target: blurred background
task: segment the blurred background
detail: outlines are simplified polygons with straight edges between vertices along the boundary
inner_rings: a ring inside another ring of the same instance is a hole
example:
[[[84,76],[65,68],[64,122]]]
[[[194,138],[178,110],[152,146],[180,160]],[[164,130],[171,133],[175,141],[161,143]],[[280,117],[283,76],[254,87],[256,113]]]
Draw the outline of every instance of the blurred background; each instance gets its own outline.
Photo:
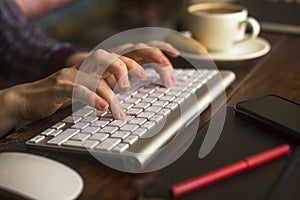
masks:
[[[117,33],[133,28],[148,26],[157,26],[179,30],[183,29],[182,24],[182,20],[184,17],[186,7],[190,4],[201,2],[207,2],[207,0],[74,0],[69,3],[34,19],[38,23],[52,36],[61,40],[68,41],[83,47],[92,48],[105,39]]]
[[[93,48],[102,41],[111,36],[122,31],[134,28],[146,26],[156,26],[174,29],[175,30],[184,30],[183,22],[185,11],[187,6],[198,2],[235,2],[244,4],[249,8],[250,14],[260,20],[278,18],[279,21],[283,16],[288,14],[290,9],[294,9],[291,14],[300,11],[300,6],[293,5],[300,5],[300,0],[63,0],[70,2],[47,13],[47,15],[40,16],[34,20],[41,25],[50,35],[61,40],[68,41],[81,46],[89,48]],[[274,5],[276,4],[275,8],[276,12],[272,11],[269,12],[270,2]],[[288,4],[292,5],[282,11],[285,13],[279,11]],[[287,16],[287,22],[291,17]]]

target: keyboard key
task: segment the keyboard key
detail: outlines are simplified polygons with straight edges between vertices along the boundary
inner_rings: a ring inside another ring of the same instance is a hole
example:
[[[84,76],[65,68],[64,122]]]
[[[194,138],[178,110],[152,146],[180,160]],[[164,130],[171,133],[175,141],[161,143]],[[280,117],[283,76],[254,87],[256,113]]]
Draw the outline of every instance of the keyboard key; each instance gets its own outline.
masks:
[[[120,152],[121,153],[125,151],[125,150],[129,148],[129,144],[123,143],[121,143],[119,144],[112,149],[112,151],[116,152]]]
[[[104,150],[108,151],[115,147],[117,145],[121,142],[121,139],[113,138],[107,138],[107,139],[100,143],[96,148],[96,149],[100,150]]]
[[[155,88],[154,87],[152,88],[146,88],[148,87],[144,88],[146,87],[142,88],[138,91],[141,93],[151,94],[155,92]]]
[[[67,146],[81,148],[85,148],[82,141],[76,140],[69,140],[65,142],[61,145]]]
[[[192,93],[184,92],[182,93],[178,96],[185,99],[189,98],[189,97],[191,94]]]
[[[139,128],[131,134],[136,135],[140,137],[144,135],[147,131],[147,129],[143,128]]]
[[[127,120],[114,120],[108,125],[112,126],[121,127],[127,123]]]
[[[112,121],[113,120],[113,116],[112,113],[108,112],[108,113],[101,117],[101,120]]]
[[[96,109],[88,105],[86,105],[81,109],[85,109],[94,110],[95,112]]]
[[[118,131],[114,133],[111,137],[113,138],[117,138],[124,139],[130,135],[130,132],[124,131]]]
[[[82,119],[82,117],[69,116],[67,117],[61,121],[69,124],[75,124],[81,121]]]
[[[45,139],[45,136],[43,135],[38,135],[36,136],[29,141],[32,143],[38,143]]]
[[[63,122],[59,122],[51,127],[54,129],[60,129],[62,128],[67,124]]]
[[[96,122],[99,118],[95,116],[90,116],[83,118],[81,121],[81,122],[90,123]]]
[[[122,103],[121,106],[125,109],[129,109],[133,107],[134,105],[135,104],[127,103]]]
[[[164,118],[163,115],[157,115],[153,116],[150,120],[156,122],[157,123],[163,119]]]
[[[83,142],[84,147],[89,149],[93,149],[95,146],[99,144],[99,141],[91,140],[87,140]]]
[[[142,100],[142,103],[149,103],[153,104],[154,103],[159,99],[157,98],[146,98]]]
[[[92,113],[94,112],[94,110],[88,109],[81,109],[79,110],[74,113],[73,112],[73,116],[78,117],[86,117]]]
[[[173,90],[171,91],[170,91],[169,95],[170,95],[178,97],[183,91],[184,90],[176,90],[178,91]]]
[[[96,111],[96,116],[101,117],[102,117],[108,113],[108,111]]]
[[[118,94],[117,96],[120,102],[123,101],[128,101],[126,100],[130,99],[131,95],[124,95]]]
[[[139,104],[137,103],[141,102],[141,99],[139,98],[132,98],[128,100],[128,103],[135,104]]]
[[[105,133],[112,134],[118,130],[118,127],[111,126],[107,126],[105,127],[98,132]]]
[[[91,135],[87,133],[79,133],[77,134],[71,138],[73,140],[84,141],[90,137]]]
[[[147,97],[148,96],[150,95],[146,93],[139,93],[133,96],[135,98],[143,99]]]
[[[48,136],[52,136],[55,137],[62,133],[64,131],[60,129],[58,130],[53,131],[55,132],[50,132],[52,133]]]
[[[156,92],[161,93],[166,93],[170,91],[170,88],[165,88],[161,87],[162,88],[158,88],[156,91]]]
[[[174,99],[173,103],[183,104],[182,103],[184,102],[184,98],[178,97],[175,99]]]
[[[169,114],[170,114],[171,110],[169,109],[162,109],[162,110],[157,113],[157,114],[161,115],[166,116]]]
[[[134,124],[136,124],[140,126],[146,122],[148,120],[144,118],[136,118],[132,119],[129,123]]]
[[[63,143],[75,135],[80,131],[76,129],[68,129],[66,130],[62,133],[47,142],[49,144],[61,145]]]
[[[165,95],[167,96],[163,96],[163,97],[159,99],[162,101],[169,101],[170,102],[175,99],[175,96]]]
[[[84,141],[73,140],[69,140],[65,142],[61,145],[73,147],[86,148],[91,149],[95,147],[95,146],[99,144],[99,142],[97,141],[87,140],[83,142]]]
[[[187,87],[185,82],[181,83],[185,85],[176,85],[171,88],[170,93],[171,95],[171,93],[175,93],[177,91],[183,91],[187,90],[188,87]]]
[[[50,129],[52,128],[48,129],[42,132],[41,135],[43,135],[48,136],[56,130],[54,129]]]
[[[90,137],[90,141],[91,140],[103,141],[109,137],[109,134],[101,133],[98,133],[94,134],[94,135]]]
[[[135,124],[127,124],[123,126],[123,128],[122,126],[120,130],[125,131],[134,132],[138,127],[139,129],[139,126]]]
[[[128,122],[135,118],[135,116],[133,116],[127,115],[125,120]]]
[[[100,128],[98,127],[90,126],[88,127],[83,130],[82,131],[82,132],[87,133],[94,134],[100,130]]]
[[[147,128],[148,130],[155,126],[155,122],[151,121],[149,121],[142,125],[143,128]]]
[[[160,111],[162,108],[163,107],[156,106],[152,106],[147,109],[145,110],[148,112],[152,112],[156,113]]]
[[[171,103],[167,105],[166,108],[173,110],[178,107],[178,104],[176,103]]]
[[[72,128],[75,129],[81,129],[82,130],[86,128],[90,125],[89,123],[81,122],[78,123],[73,125]]]
[[[139,103],[135,105],[134,108],[138,108],[145,109],[151,106],[151,103]]]
[[[162,101],[160,100],[156,102],[152,105],[155,106],[164,107],[168,105],[170,103],[167,101]]]
[[[137,116],[137,117],[142,118],[150,119],[155,113],[153,112],[142,112],[142,113]]]
[[[123,143],[127,143],[131,145],[135,143],[139,138],[137,135],[131,135],[127,137],[123,142]]]
[[[149,98],[161,98],[166,94],[162,93],[158,93],[156,92],[151,94],[150,93]]]
[[[125,112],[129,115],[134,115],[135,116],[141,113],[142,111],[143,113],[143,109],[139,108],[132,108],[128,110]]]
[[[91,126],[99,127],[102,128],[109,124],[109,121],[104,120],[100,120],[98,121],[97,121],[91,124]]]

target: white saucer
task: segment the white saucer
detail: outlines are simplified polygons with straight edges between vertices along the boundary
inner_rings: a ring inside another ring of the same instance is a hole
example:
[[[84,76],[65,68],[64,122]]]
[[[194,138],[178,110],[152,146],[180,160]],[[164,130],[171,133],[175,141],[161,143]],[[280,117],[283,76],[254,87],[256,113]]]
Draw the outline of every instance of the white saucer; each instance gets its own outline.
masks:
[[[201,55],[185,52],[180,52],[182,57],[184,58],[191,59],[211,59],[217,61],[234,61],[250,59],[255,58],[262,56],[266,54],[270,51],[271,47],[270,43],[266,40],[260,37],[253,40],[251,40],[237,44],[230,50],[225,52],[207,52],[209,53],[208,57],[207,55]]]

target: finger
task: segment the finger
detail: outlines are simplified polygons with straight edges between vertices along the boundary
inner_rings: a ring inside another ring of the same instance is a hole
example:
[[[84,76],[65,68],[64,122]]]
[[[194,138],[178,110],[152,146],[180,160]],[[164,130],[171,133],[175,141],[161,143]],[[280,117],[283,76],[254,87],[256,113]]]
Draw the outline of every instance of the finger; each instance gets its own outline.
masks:
[[[145,72],[144,68],[135,61],[134,60],[124,56],[120,56],[119,59],[120,59],[126,64],[127,68],[127,69],[129,73],[130,74],[138,78],[145,78],[147,75],[146,70]]]
[[[99,96],[94,92],[93,92],[84,86],[83,85],[75,84],[73,87],[73,97],[78,100],[89,105],[89,106],[94,107],[99,110],[101,110],[103,111],[108,109],[108,104],[104,99]]]
[[[172,57],[178,57],[180,53],[179,52],[178,50],[169,43],[161,41],[154,40],[154,41],[149,42],[147,43],[149,46],[158,48],[164,51],[169,55]]]
[[[116,86],[116,82],[117,83],[115,78],[113,74],[110,75],[105,79],[108,84],[112,90],[114,90]]]
[[[114,75],[117,83],[118,83],[118,86],[122,89],[127,89],[130,87],[130,83],[128,77],[127,65],[121,60],[121,59],[117,58],[108,66],[107,71]]]
[[[85,70],[85,72],[96,74],[101,78],[105,79],[112,74],[113,74],[121,89],[126,89],[130,87],[130,83],[128,77],[127,67],[125,63],[121,60],[119,59],[117,54],[111,53],[108,52],[102,49],[97,49],[99,50],[94,51],[86,60],[84,64],[84,68],[89,70]]]
[[[172,67],[163,67],[159,65],[155,64],[152,65],[153,67],[159,74],[163,84],[165,87],[169,87],[173,86],[176,81],[174,74],[174,71]]]
[[[124,119],[126,118],[126,114],[125,114],[121,105],[118,99],[114,93],[111,89],[108,84],[104,79],[100,79],[98,84],[97,91],[96,93],[104,99],[109,103],[109,108],[111,111],[115,119]]]
[[[135,51],[130,52],[129,57],[131,57],[132,56],[134,60],[135,60],[141,64],[155,63],[164,65],[165,66],[170,66],[172,65],[165,55],[157,48],[151,47],[150,47],[147,45],[142,43],[135,45]],[[136,58],[138,59],[135,59]]]
[[[95,93],[98,80],[96,76],[87,74],[83,72],[79,71],[74,68],[66,68],[61,70],[55,74],[54,90],[58,92],[61,98],[66,97],[70,98],[74,97],[82,102],[89,104],[90,106],[94,106],[100,110],[108,110],[108,103],[104,99],[100,97]]]
[[[124,44],[115,48],[108,49],[110,50],[108,51],[113,52],[119,55],[122,55],[128,52],[129,51],[131,51],[134,46],[134,44],[132,43],[127,43],[125,44]]]

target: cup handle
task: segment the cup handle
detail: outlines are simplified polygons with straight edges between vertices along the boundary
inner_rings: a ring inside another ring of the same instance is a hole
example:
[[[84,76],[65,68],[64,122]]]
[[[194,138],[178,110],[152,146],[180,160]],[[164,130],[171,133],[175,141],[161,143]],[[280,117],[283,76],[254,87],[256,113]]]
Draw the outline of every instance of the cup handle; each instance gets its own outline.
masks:
[[[251,17],[250,17],[245,20],[246,21],[241,22],[241,25],[245,24],[250,25],[251,29],[251,33],[247,34],[245,34],[245,36],[241,39],[235,42],[236,43],[243,42],[247,40],[256,38],[259,35],[260,31],[260,26],[257,20]]]

